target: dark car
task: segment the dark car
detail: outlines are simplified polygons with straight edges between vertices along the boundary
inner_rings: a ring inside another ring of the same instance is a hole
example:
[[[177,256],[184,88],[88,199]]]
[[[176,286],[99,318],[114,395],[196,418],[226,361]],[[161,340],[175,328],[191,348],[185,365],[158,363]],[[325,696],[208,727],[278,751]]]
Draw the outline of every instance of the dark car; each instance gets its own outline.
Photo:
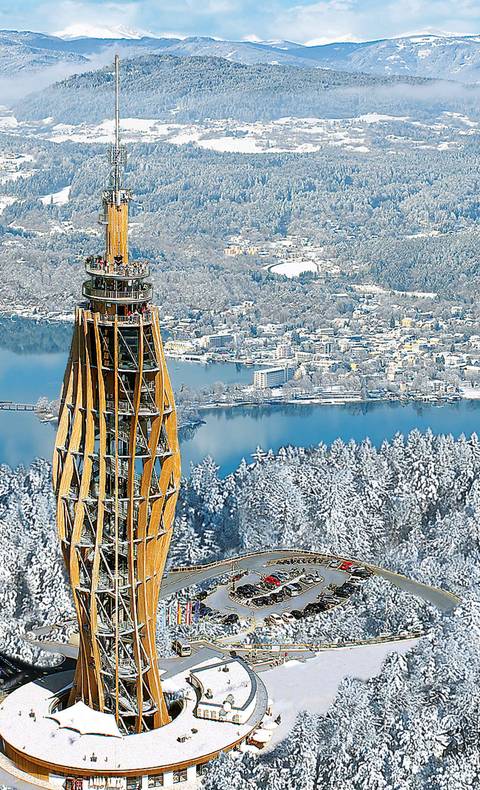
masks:
[[[231,625],[238,623],[239,619],[239,617],[236,613],[232,613],[223,618],[223,622],[224,624]]]
[[[202,601],[209,596],[210,592],[208,591],[200,591],[197,596],[197,600]]]
[[[251,601],[257,606],[265,606],[269,604],[271,599],[267,596],[261,596],[257,598],[255,598]]]
[[[251,597],[257,592],[257,588],[250,584],[246,584],[238,587],[236,593],[241,597],[246,598]]]
[[[344,589],[344,587],[340,587],[335,590],[335,594],[336,596],[341,598],[345,598],[349,597],[350,593],[349,591]]]
[[[361,579],[369,579],[372,574],[372,572],[365,568],[355,568],[357,569],[353,570],[351,575],[354,577],[357,577]]]
[[[291,614],[296,620],[298,620],[302,619],[304,615],[302,611],[298,610],[293,610],[292,609]]]
[[[277,591],[279,592],[272,593],[269,597],[271,602],[275,603],[279,603],[283,601],[284,600],[286,596],[284,592],[282,591]]]

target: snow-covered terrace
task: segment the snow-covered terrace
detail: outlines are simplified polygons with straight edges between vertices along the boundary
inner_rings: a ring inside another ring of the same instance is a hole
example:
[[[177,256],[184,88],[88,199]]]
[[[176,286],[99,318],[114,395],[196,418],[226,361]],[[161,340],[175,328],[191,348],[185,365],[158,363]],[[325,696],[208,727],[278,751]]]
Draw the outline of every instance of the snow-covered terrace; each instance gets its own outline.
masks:
[[[265,714],[268,700],[263,682],[256,677],[257,686],[252,711],[246,722],[242,724],[196,718],[194,713],[197,703],[197,694],[191,686],[186,685],[184,672],[177,674],[164,684],[165,691],[185,690],[185,703],[180,713],[170,724],[149,732],[119,737],[106,734],[110,727],[104,727],[105,735],[80,732],[85,729],[86,719],[79,710],[80,721],[75,723],[72,716],[63,716],[61,725],[51,716],[58,698],[72,683],[72,673],[62,672],[23,686],[8,696],[0,706],[0,734],[9,745],[26,757],[68,772],[75,771],[99,775],[144,772],[166,772],[173,766],[179,768],[202,762],[206,757],[228,749],[241,742],[259,725]],[[238,676],[233,667],[228,674],[240,682],[240,673],[245,672],[241,661]],[[99,732],[97,720],[94,729]]]
[[[191,671],[191,680],[200,691],[201,695],[196,712],[199,717],[239,723],[247,723],[255,708],[257,692],[257,679],[255,674],[243,661],[236,659],[228,659],[223,661],[207,662],[202,666],[197,667]]]

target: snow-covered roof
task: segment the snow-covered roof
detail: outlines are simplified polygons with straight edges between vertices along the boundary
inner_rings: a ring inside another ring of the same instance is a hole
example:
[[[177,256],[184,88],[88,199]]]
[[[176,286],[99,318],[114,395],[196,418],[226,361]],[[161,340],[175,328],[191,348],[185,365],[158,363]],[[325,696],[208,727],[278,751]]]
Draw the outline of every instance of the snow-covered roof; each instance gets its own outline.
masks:
[[[76,731],[83,735],[86,734],[91,734],[115,737],[122,737],[114,716],[113,715],[93,710],[81,701],[63,710],[51,714],[50,717],[59,724],[59,728],[68,728]]]
[[[256,677],[257,687],[254,709],[244,724],[237,724],[227,721],[214,721],[198,718],[195,714],[197,695],[192,687],[186,684],[185,671],[180,671],[163,684],[164,690],[173,692],[184,690],[185,696],[183,708],[177,717],[168,725],[148,732],[118,737],[105,737],[109,717],[95,719],[102,724],[104,735],[79,732],[79,727],[91,729],[90,724],[93,720],[87,707],[88,715],[81,707],[73,711],[74,706],[58,715],[50,711],[63,690],[71,684],[74,675],[70,672],[61,672],[24,685],[6,697],[0,705],[0,735],[9,744],[27,758],[38,760],[71,770],[78,769],[101,773],[110,773],[141,770],[146,773],[151,769],[161,772],[181,763],[194,764],[211,754],[226,750],[247,737],[262,722],[267,706],[267,693],[261,680]]]
[[[202,704],[223,705],[227,697],[231,708],[241,710],[246,709],[253,700],[256,693],[256,675],[242,660],[228,659],[223,661],[205,662],[202,666],[193,668],[191,674],[200,686],[202,690]],[[205,695],[208,689],[209,695]]]

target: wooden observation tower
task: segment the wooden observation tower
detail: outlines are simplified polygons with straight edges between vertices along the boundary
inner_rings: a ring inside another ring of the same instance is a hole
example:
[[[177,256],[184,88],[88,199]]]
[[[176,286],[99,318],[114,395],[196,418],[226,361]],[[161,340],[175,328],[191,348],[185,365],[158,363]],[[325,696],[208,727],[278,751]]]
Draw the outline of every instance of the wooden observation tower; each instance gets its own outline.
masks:
[[[82,287],[86,302],[77,308],[71,349],[64,380],[53,464],[54,485],[57,501],[57,522],[62,551],[70,579],[79,626],[79,655],[70,704],[80,700],[95,710],[113,714],[122,733],[141,733],[170,722],[160,682],[155,641],[157,604],[170,541],[180,478],[180,460],[174,399],[163,350],[157,307],[152,306],[148,263],[128,260],[128,213],[130,194],[121,184],[126,149],[120,144],[119,101],[119,57],[115,57],[115,140],[110,153],[111,173],[109,186],[103,193],[101,223],[105,225],[105,253],[86,259],[87,279]]]

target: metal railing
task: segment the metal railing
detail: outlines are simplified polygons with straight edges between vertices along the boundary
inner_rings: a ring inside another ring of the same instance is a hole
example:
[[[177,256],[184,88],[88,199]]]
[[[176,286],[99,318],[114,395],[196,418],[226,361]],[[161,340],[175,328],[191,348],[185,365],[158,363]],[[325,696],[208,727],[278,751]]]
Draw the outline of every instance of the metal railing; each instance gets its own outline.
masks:
[[[109,264],[104,261],[97,261],[92,258],[87,258],[85,264],[86,271],[96,274],[100,274],[106,276],[131,278],[129,277],[147,277],[150,273],[150,266],[145,262],[133,262],[126,264]]]
[[[127,316],[117,315],[112,315],[99,313],[99,320],[100,324],[113,325],[116,317],[118,325],[139,325],[142,320],[143,324],[151,323],[153,316],[152,309],[148,309],[140,313],[133,313]]]
[[[94,287],[91,282],[84,282],[82,291],[84,297],[106,301],[133,302],[150,301],[153,291],[152,285],[148,284],[139,289],[117,290],[113,290]]]

